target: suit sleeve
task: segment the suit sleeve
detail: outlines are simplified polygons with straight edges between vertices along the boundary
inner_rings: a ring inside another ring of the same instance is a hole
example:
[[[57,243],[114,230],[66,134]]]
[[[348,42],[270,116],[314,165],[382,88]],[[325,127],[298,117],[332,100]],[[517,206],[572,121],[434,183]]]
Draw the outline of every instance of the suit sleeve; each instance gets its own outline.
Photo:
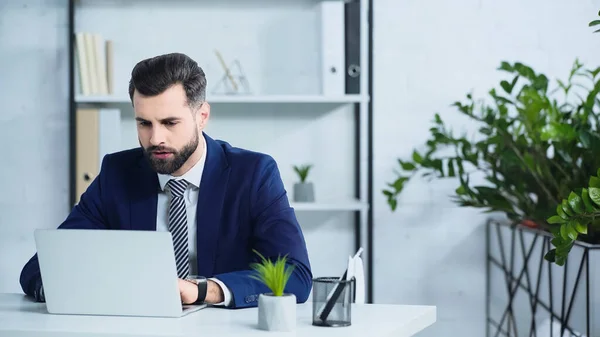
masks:
[[[258,164],[251,188],[250,201],[253,226],[253,248],[267,258],[275,259],[279,256],[287,255],[289,265],[295,267],[285,288],[285,292],[294,294],[298,303],[304,303],[308,299],[312,286],[312,274],[304,237],[293,208],[290,207],[286,192],[275,161],[270,156],[265,156]],[[258,294],[271,292],[264,284],[250,277],[255,272],[251,269],[215,275],[230,289],[233,298],[230,307],[239,308],[257,306]]]
[[[85,192],[81,195],[80,202],[75,206],[67,217],[58,228],[61,229],[104,229],[108,228],[107,223],[105,220],[102,198],[102,187],[105,183],[105,176],[102,172],[107,169],[108,157],[105,156],[100,173],[92,182]],[[36,301],[41,302],[45,302],[43,287],[37,255],[37,252],[24,266],[20,275],[20,284],[22,289],[25,294],[31,296]]]

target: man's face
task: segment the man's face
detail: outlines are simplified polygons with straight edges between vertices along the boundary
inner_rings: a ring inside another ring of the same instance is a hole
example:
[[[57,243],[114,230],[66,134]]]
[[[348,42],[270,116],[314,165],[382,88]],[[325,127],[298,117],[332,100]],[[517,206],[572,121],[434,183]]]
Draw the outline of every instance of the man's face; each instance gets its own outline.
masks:
[[[138,139],[153,169],[158,173],[165,174],[180,175],[190,167],[182,167],[195,152],[199,144],[201,131],[204,127],[208,115],[207,108],[201,108],[194,111],[188,106],[184,88],[180,85],[175,85],[168,89],[160,95],[152,97],[141,96],[136,90],[133,97],[133,103],[137,123]]]

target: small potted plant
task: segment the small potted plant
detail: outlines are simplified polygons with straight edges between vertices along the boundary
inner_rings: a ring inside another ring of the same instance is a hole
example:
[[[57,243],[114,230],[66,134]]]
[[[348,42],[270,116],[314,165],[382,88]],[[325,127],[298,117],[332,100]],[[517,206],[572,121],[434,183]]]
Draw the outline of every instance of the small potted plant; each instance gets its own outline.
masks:
[[[312,165],[303,165],[301,166],[295,166],[293,167],[295,171],[298,175],[300,181],[294,184],[294,202],[314,202],[314,190],[313,183],[306,181],[307,177]]]
[[[258,302],[258,327],[263,330],[272,331],[291,331],[295,329],[296,325],[296,306],[297,300],[294,294],[284,292],[287,283],[294,267],[287,265],[287,256],[279,256],[275,262],[268,259],[255,250],[254,252],[260,257],[261,263],[251,263],[251,268],[255,270],[256,274],[249,276],[261,282],[269,288],[271,292],[260,294]]]

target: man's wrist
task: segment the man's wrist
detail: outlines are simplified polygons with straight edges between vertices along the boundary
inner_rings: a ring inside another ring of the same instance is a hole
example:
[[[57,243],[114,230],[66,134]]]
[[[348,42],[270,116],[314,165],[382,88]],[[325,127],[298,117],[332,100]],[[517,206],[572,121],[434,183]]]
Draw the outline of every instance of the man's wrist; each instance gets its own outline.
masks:
[[[187,281],[188,281],[195,284],[197,288],[197,294],[196,301],[192,304],[203,304],[206,300],[207,295],[208,281],[205,277],[197,276],[198,277],[188,278]]]
[[[205,301],[206,303],[215,304],[223,302],[224,298],[223,290],[219,284],[212,280],[208,280],[207,285],[207,290],[206,297]]]

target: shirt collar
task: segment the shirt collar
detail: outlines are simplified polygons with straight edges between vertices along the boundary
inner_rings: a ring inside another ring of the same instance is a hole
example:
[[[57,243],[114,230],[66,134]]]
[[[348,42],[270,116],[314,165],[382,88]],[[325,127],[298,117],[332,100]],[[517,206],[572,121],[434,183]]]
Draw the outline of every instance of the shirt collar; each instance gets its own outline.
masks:
[[[179,177],[175,177],[171,175],[167,174],[157,174],[159,181],[161,190],[164,191],[167,184],[169,180],[173,179],[177,180],[184,179],[189,183],[195,187],[199,188],[206,159],[207,149],[204,137],[201,137],[202,141],[201,145],[205,149],[203,154],[199,161],[186,173]]]

